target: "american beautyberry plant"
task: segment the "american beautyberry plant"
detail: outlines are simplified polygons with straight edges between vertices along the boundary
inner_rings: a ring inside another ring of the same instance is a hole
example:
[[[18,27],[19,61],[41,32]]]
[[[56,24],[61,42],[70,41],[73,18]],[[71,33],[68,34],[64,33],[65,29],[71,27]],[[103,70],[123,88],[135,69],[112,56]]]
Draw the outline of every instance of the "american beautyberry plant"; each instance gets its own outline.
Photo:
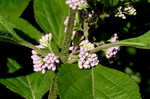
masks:
[[[148,30],[139,35],[135,36],[129,31],[130,25],[136,17],[140,15],[135,5],[143,0],[15,0],[15,2],[10,0],[0,0],[0,23],[0,42],[6,42],[14,45],[15,46],[23,46],[31,51],[27,53],[30,55],[30,58],[24,62],[33,62],[25,68],[32,68],[31,72],[14,76],[23,66],[16,60],[10,57],[7,58],[7,64],[9,76],[0,77],[0,83],[2,84],[12,91],[24,98],[29,99],[41,99],[45,98],[52,99],[141,99],[139,88],[137,84],[138,81],[129,75],[109,66],[102,66],[106,64],[110,64],[118,58],[123,46],[127,46],[144,49],[150,49],[150,31]],[[33,7],[34,12],[31,12],[36,22],[28,20],[23,16],[26,10],[27,5]],[[126,23],[128,28],[125,28]],[[118,28],[115,27],[117,23]]]

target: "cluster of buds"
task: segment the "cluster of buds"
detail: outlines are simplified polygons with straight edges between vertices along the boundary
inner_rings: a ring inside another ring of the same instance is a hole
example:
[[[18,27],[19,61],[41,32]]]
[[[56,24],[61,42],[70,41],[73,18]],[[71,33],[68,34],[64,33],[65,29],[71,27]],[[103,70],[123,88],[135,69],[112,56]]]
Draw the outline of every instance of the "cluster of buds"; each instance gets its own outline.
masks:
[[[47,71],[45,70],[50,70],[54,71],[56,70],[56,66],[55,64],[59,63],[58,55],[57,57],[56,55],[52,53],[48,53],[48,54],[44,56],[45,55],[42,55],[36,51],[34,50],[32,50],[32,55],[31,57],[33,61],[33,70],[36,72],[42,72],[43,74]],[[50,33],[48,34],[47,34],[41,37],[41,39],[39,41],[40,44],[36,46],[37,48],[41,49],[46,48],[48,47],[52,37],[52,34]]]
[[[43,36],[39,39],[39,43],[41,43],[35,47],[41,48],[45,48],[48,47],[50,43],[52,38],[52,34],[50,33],[48,34],[47,34]]]
[[[59,63],[58,55],[57,57],[56,55],[52,53],[48,53],[48,55],[44,57],[43,62],[44,60],[45,64],[44,67],[48,69],[49,71],[49,69],[53,71],[57,70],[56,69],[56,68],[55,64],[58,63]]]
[[[31,57],[33,61],[33,70],[36,72],[42,72],[44,74],[47,68],[47,70],[50,70],[55,71],[56,69],[56,68],[55,64],[58,63],[59,63],[58,57],[53,54],[54,53],[49,53],[44,57],[41,56],[37,54],[38,53],[34,50],[32,50],[32,56]]]
[[[135,16],[136,14],[136,10],[133,6],[129,5],[127,5],[127,6],[123,8],[122,6],[118,7],[118,9],[116,10],[118,10],[116,14],[115,13],[115,17],[119,17],[123,19],[126,19],[126,15]]]
[[[87,5],[87,1],[85,0],[67,0],[66,3],[68,6],[69,4],[69,7],[75,10],[76,9],[79,7],[79,8],[83,6],[86,6]]]
[[[124,8],[124,12],[129,15],[136,15],[136,9],[131,6],[127,6],[129,7]]]
[[[43,68],[42,70],[43,61],[41,57],[39,56],[35,50],[32,50],[32,56],[31,57],[33,61],[34,66],[33,64],[33,69],[35,72],[39,72],[40,71],[44,72]]]
[[[91,50],[95,48],[94,45],[95,44],[93,44],[87,40],[83,40],[79,45],[81,48],[82,50],[82,48],[86,50],[85,51]]]
[[[126,19],[126,17],[124,13],[123,13],[121,9],[122,9],[121,5],[118,9],[118,11],[115,15],[115,17],[120,17],[118,18]]]
[[[116,46],[114,47],[110,47],[112,48],[107,49],[106,53],[106,57],[109,59],[110,59],[116,56],[116,55],[120,49],[120,47]]]
[[[98,65],[99,62],[98,57],[95,53],[90,53],[87,51],[94,49],[94,47],[95,49],[94,44],[91,43],[87,40],[85,40],[81,42],[80,45],[80,49],[79,58],[78,65],[80,69],[87,69],[95,66]]]
[[[119,46],[115,46],[115,47],[108,48],[105,53],[106,53],[106,58],[110,59],[116,56],[116,55],[120,49],[120,47]],[[117,42],[118,41],[118,37],[116,33],[111,37],[110,42]]]

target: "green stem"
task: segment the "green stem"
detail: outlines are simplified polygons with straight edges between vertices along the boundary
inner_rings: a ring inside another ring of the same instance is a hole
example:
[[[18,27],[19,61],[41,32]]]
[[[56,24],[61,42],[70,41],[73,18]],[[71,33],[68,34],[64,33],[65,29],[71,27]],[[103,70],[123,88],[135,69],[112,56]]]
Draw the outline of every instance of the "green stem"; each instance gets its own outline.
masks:
[[[99,51],[103,49],[105,49],[116,46],[139,46],[143,47],[144,45],[145,44],[133,43],[129,42],[131,43],[125,42],[114,42],[116,43],[111,43],[102,45],[95,48],[89,51],[90,53],[94,53]]]
[[[55,74],[54,78],[50,87],[48,98],[49,99],[57,99],[58,92],[57,87],[56,80],[57,74]]]
[[[54,53],[52,49],[51,44],[52,43],[51,40],[51,38],[49,41],[48,48],[51,53]]]
[[[70,13],[69,20],[67,27],[67,31],[66,31],[63,44],[61,52],[62,56],[61,54],[62,57],[61,58],[62,62],[65,62],[68,58],[69,54],[69,50],[68,50],[70,46],[71,42],[72,33],[74,25],[74,21],[76,12],[76,10],[74,10],[70,9]]]
[[[38,52],[39,53],[41,54],[39,55],[46,56],[48,53],[49,52],[38,48],[32,44],[28,42],[19,42],[16,44],[21,45],[34,50]]]
[[[112,43],[101,45],[93,49],[88,51],[88,52],[93,53],[99,52],[100,51],[104,49],[105,49],[116,46],[135,46],[144,47],[144,44],[137,43],[133,43],[129,42],[131,43],[127,42],[114,42],[116,43]],[[79,60],[75,57],[76,58],[71,57],[70,59],[69,57],[67,63],[74,63],[78,61]],[[79,53],[79,50],[77,51],[73,53],[72,52],[70,56],[73,56],[71,55],[75,56],[76,54],[76,57]]]
[[[88,40],[89,32],[89,27],[87,22],[84,22],[84,35],[86,40]]]
[[[35,46],[32,44],[28,42],[18,42],[18,44],[24,46],[28,48],[35,49]]]
[[[62,61],[62,62],[66,62],[68,58],[69,54],[69,50],[68,50],[70,46],[71,42],[72,33],[74,25],[74,21],[76,12],[75,10],[70,9],[70,14],[68,23],[67,27],[67,31],[66,31],[64,39],[63,46],[61,50],[61,55],[60,56],[62,57],[60,57]],[[50,88],[49,93],[48,99],[57,99],[58,92],[56,82],[57,75],[56,73]]]

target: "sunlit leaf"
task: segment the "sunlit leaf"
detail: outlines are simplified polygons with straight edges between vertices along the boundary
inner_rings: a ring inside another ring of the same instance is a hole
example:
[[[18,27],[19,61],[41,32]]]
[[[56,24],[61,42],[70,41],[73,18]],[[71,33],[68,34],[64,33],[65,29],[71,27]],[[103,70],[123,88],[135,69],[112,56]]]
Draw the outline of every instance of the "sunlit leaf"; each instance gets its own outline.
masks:
[[[150,49],[150,31],[149,31],[144,34],[138,37],[133,38],[125,40],[123,40],[117,43],[117,44],[125,46],[129,46],[133,47],[146,49]]]
[[[31,45],[32,41],[35,42],[41,37],[41,33],[34,27],[28,22],[25,20],[20,18],[14,17],[6,17],[0,16],[0,32],[1,32],[3,32],[3,34],[6,33],[9,33],[12,37],[14,39],[20,42],[17,43],[19,43],[23,42],[27,45],[29,42]],[[1,38],[4,37],[4,36],[0,34],[1,37],[0,38]],[[5,38],[3,38],[4,40],[6,37],[6,34],[5,37]]]
[[[8,43],[17,44],[17,40],[14,38],[8,35],[8,33],[6,33],[0,32],[0,42],[4,42]]]
[[[50,32],[53,33],[55,39],[56,45],[57,43],[60,47],[62,45],[62,41],[64,37],[64,23],[63,25],[64,20],[67,15],[68,9],[67,10],[67,5],[65,5],[65,1],[67,0],[42,0],[42,3],[41,0],[34,0],[34,6],[35,18],[37,22],[46,33]]]
[[[61,99],[140,99],[140,96],[138,87],[136,83],[127,75],[123,73],[116,70],[105,67],[100,65],[92,69],[88,70],[80,70],[77,65],[67,64],[66,65],[62,65],[62,69],[61,67],[59,74],[58,72],[58,77],[57,81]]]
[[[20,76],[18,75],[17,77],[7,78],[0,78],[0,83],[1,83],[7,87],[9,89],[14,92],[15,92],[20,95],[26,99],[42,99],[43,95],[48,91],[51,83],[54,76],[53,72],[49,71],[51,72],[47,72],[46,74],[42,74],[41,72],[37,73],[33,73],[28,75]],[[8,59],[8,61],[7,65],[9,69],[8,71],[10,72],[7,72],[12,74],[19,70],[21,68],[22,68],[17,62],[11,59]]]
[[[9,17],[16,16],[20,16],[23,12],[27,6],[30,1],[31,0],[0,0],[0,15],[7,16],[11,16]]]

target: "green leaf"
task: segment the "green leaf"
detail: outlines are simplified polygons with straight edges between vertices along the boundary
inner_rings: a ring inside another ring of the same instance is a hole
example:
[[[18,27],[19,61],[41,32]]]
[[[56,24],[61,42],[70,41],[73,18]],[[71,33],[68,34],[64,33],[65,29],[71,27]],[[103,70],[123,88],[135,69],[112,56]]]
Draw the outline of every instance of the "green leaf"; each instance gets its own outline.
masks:
[[[14,17],[4,17],[0,16],[0,31],[8,32],[9,33],[13,36],[19,39],[21,39],[17,33],[17,31],[15,31],[15,29],[21,32],[23,36],[24,35],[25,35],[32,39],[37,40],[41,37],[41,33],[28,22],[25,20],[20,18]]]
[[[116,70],[105,67],[100,65],[93,68],[89,70],[80,70],[77,65],[67,64],[63,65],[59,72],[57,82],[60,94],[61,99],[140,99],[140,96],[138,87],[134,81],[127,75],[123,73]]]
[[[12,17],[13,16],[20,16],[23,12],[27,6],[30,1],[31,0],[0,0],[0,15],[8,16]]]
[[[15,38],[9,36],[8,33],[4,33],[0,32],[0,42],[4,42],[8,43],[17,44],[17,42]]]
[[[124,46],[129,46],[133,47],[146,49],[150,49],[150,31],[149,31],[144,34],[138,37],[133,38],[125,40],[123,40],[117,43],[116,44]]]
[[[14,17],[6,17],[0,16],[0,32],[6,33],[9,33],[12,37],[12,38],[18,42],[18,44],[20,44],[27,47],[32,48],[33,48],[32,42],[37,42],[34,40],[38,40],[41,36],[41,33],[28,22],[25,20],[20,18]],[[1,35],[1,33],[0,34],[1,37],[0,38],[5,40],[6,41],[10,40],[8,39],[6,40],[7,39],[4,39],[8,37]],[[2,38],[3,37],[5,38]]]
[[[29,75],[20,76],[16,77],[8,78],[0,78],[0,83],[1,83],[6,86],[6,87],[12,91],[13,91],[20,95],[26,99],[42,99],[42,97],[49,89],[51,83],[54,76],[54,73],[50,71],[45,74],[42,74],[41,72],[29,74]],[[7,65],[9,69],[9,73],[13,73],[21,68],[21,66],[15,61],[11,59],[8,59],[8,61]]]
[[[62,46],[62,41],[64,37],[64,23],[63,25],[64,20],[67,15],[68,9],[66,4],[65,6],[65,1],[67,0],[42,0],[42,3],[41,0],[34,0],[34,9],[35,17],[37,22],[46,33],[51,32],[53,35],[55,39],[55,42],[60,46]]]
[[[122,40],[121,40],[117,42],[105,44],[102,45],[97,47],[89,52],[93,53],[98,52],[98,51],[109,48],[115,46],[128,46],[138,48],[146,49],[150,49],[150,41],[149,43],[150,39],[150,31],[147,32],[140,36],[133,38]]]
[[[1,26],[0,30],[1,29],[0,31],[5,32],[7,32],[11,34],[12,36],[18,40],[22,40],[13,29],[14,29],[15,26],[10,22],[7,20],[5,20],[7,19],[1,16],[0,17],[0,28]]]

